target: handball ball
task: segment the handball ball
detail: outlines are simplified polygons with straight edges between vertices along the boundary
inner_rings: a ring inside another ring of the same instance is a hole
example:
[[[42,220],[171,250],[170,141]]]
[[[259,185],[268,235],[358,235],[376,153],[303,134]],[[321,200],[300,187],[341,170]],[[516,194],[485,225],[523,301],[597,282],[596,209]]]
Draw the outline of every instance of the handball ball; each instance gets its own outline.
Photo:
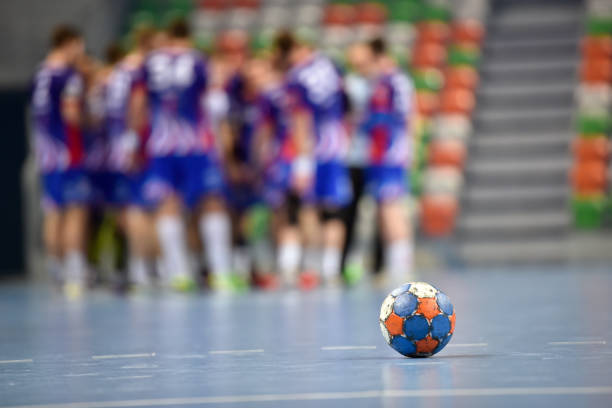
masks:
[[[379,322],[382,333],[387,343],[398,352],[409,357],[428,357],[439,352],[447,345],[453,334],[455,326],[455,314],[453,305],[445,294],[430,284],[423,282],[411,282],[398,287],[389,294],[382,303]]]

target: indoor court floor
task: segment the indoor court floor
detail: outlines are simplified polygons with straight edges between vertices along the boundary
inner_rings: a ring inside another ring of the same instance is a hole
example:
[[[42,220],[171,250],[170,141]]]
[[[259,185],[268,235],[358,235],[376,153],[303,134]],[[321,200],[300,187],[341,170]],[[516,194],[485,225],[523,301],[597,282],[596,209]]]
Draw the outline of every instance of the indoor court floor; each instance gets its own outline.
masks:
[[[48,287],[9,282],[0,286],[0,407],[72,408],[117,407],[303,407],[310,406],[323,407],[492,407],[540,406],[561,407],[612,407],[612,271],[596,268],[484,270],[429,274],[421,277],[449,294],[457,312],[456,332],[449,345],[436,356],[426,359],[409,359],[398,354],[385,343],[378,324],[379,306],[387,293],[362,287],[351,290],[319,290],[306,293],[290,292],[213,295],[144,294],[123,297],[96,290],[80,301],[68,301]]]

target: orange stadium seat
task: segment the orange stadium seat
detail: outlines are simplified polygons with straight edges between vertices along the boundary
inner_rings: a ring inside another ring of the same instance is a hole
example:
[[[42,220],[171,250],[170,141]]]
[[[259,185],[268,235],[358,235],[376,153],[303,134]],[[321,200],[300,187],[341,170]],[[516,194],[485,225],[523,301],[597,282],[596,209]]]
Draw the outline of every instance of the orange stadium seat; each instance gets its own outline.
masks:
[[[355,19],[355,10],[353,6],[346,4],[334,4],[327,6],[324,16],[324,23],[327,25],[349,25],[354,23]]]
[[[581,81],[587,83],[608,83],[612,82],[612,60],[605,58],[599,58],[583,61],[581,69]]]
[[[199,8],[213,10],[221,10],[226,8],[231,5],[228,2],[224,0],[201,0],[198,5]]]
[[[590,36],[583,39],[582,44],[582,52],[583,58],[589,60],[593,59],[612,58],[612,37],[608,36]]]
[[[451,166],[462,169],[466,158],[466,149],[465,145],[462,141],[455,139],[448,139],[444,140],[436,140],[432,141],[429,147],[429,164],[435,166]]]
[[[413,52],[412,59],[412,65],[417,68],[432,67],[440,66],[444,64],[446,60],[447,54],[445,47],[435,42],[430,42],[426,43],[423,43],[416,46]]]
[[[444,113],[455,113],[467,115],[470,115],[475,106],[475,97],[473,91],[462,89],[449,89],[442,92],[440,110]]]
[[[365,24],[371,24],[378,25],[382,24],[386,21],[387,17],[387,10],[383,5],[379,3],[372,2],[370,3],[365,3],[358,6],[356,15],[356,19],[358,23]]]
[[[570,171],[570,177],[574,192],[581,194],[590,194],[604,191],[607,185],[607,168],[603,161],[593,160],[592,161],[576,162]]]
[[[422,115],[429,116],[437,112],[439,105],[439,97],[437,93],[429,91],[417,91],[416,94],[417,111]]]
[[[473,67],[467,66],[455,66],[449,68],[446,73],[446,83],[445,85],[447,89],[453,89],[460,88],[467,89],[473,91],[478,84],[479,78],[478,72]]]
[[[482,42],[484,35],[484,28],[481,22],[474,20],[464,20],[454,24],[452,30],[452,38],[454,42],[463,43],[474,43],[479,44]]]
[[[432,21],[428,22],[419,23],[418,28],[417,43],[428,43],[432,42],[437,43],[443,43],[449,38],[450,30],[447,24],[443,22],[437,21]]]
[[[458,210],[458,199],[451,195],[443,195],[427,195],[422,198],[421,203],[421,226],[424,233],[431,237],[441,237],[450,235],[454,228]]]
[[[610,142],[603,133],[600,137],[580,138],[574,140],[572,146],[573,153],[576,160],[582,162],[594,160],[607,160],[610,155]]]

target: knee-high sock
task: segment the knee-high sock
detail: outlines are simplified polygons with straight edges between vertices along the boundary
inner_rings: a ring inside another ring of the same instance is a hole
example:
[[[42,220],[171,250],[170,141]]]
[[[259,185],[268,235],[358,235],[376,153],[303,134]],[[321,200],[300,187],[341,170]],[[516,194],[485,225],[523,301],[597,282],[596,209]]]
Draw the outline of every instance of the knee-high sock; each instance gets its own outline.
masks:
[[[192,276],[186,239],[185,228],[181,217],[169,215],[170,216],[162,216],[157,222],[156,226],[162,253],[162,260],[168,273],[168,279],[177,276]]]
[[[301,245],[297,242],[287,242],[279,244],[277,255],[277,267],[281,276],[286,283],[294,283],[299,271],[302,250]]]
[[[149,261],[141,256],[133,255],[129,258],[128,269],[128,276],[130,283],[141,285],[147,285],[151,283],[151,272],[152,268]]]
[[[411,276],[413,268],[412,264],[413,262],[413,248],[411,242],[407,239],[399,240],[387,244],[385,254],[385,268],[392,278],[400,279],[404,279]]]
[[[225,213],[217,213],[206,214],[200,218],[198,226],[202,242],[204,243],[207,262],[211,273],[217,275],[231,273],[232,254],[231,249],[231,226],[229,218]]]
[[[324,280],[332,280],[340,275],[340,271],[342,256],[342,252],[340,248],[332,247],[328,247],[323,249],[321,263],[321,275]]]
[[[84,255],[81,251],[77,250],[71,250],[66,253],[64,260],[64,265],[63,272],[65,281],[75,283],[82,284],[86,284],[87,263]]]

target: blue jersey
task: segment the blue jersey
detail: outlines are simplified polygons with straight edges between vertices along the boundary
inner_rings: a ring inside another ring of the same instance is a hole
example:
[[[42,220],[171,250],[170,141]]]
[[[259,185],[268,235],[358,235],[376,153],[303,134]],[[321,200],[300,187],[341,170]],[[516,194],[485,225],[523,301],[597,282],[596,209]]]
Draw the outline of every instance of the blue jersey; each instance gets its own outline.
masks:
[[[315,144],[315,158],[319,161],[325,161],[342,160],[347,152],[348,144],[348,136],[343,120],[345,110],[342,86],[342,80],[340,74],[333,63],[327,58],[316,53],[310,60],[293,68],[288,74],[287,83],[287,90],[292,111],[298,110],[308,112],[312,119]]]
[[[141,67],[127,62],[122,62],[113,69],[108,78],[105,89],[105,104],[106,125],[109,142],[109,169],[122,172],[127,169],[129,157],[133,151],[133,143],[139,142],[136,140],[130,140],[131,137],[139,137],[128,126],[128,120],[130,100],[133,93],[137,87],[142,85],[142,72]]]
[[[68,97],[82,99],[83,95],[83,82],[81,77],[73,68],[66,66],[53,66],[43,64],[34,77],[31,100],[34,123],[33,127],[38,165],[42,172],[62,171],[72,167],[77,167],[82,164],[83,156],[83,143],[79,129],[66,123],[62,115],[62,105],[64,98]]]
[[[369,163],[375,165],[405,166],[409,164],[410,153],[409,138],[410,124],[408,118],[412,111],[411,103],[413,94],[413,85],[409,78],[398,70],[389,74],[385,74],[378,77],[373,85],[371,96],[365,115],[363,130],[369,137]]]
[[[295,154],[292,142],[289,136],[289,129],[286,96],[282,86],[274,86],[265,90],[260,96],[258,101],[259,117],[259,122],[258,126],[268,126],[272,133],[270,143],[270,156],[268,159],[272,161],[279,160],[290,162]]]
[[[206,90],[208,78],[206,64],[203,57],[196,51],[186,48],[166,48],[151,53],[145,62],[143,70],[143,77],[148,93],[150,111],[151,131],[147,145],[147,153],[154,157],[173,155],[201,154],[211,151],[214,147],[214,139],[206,119],[204,101],[204,94]]]

